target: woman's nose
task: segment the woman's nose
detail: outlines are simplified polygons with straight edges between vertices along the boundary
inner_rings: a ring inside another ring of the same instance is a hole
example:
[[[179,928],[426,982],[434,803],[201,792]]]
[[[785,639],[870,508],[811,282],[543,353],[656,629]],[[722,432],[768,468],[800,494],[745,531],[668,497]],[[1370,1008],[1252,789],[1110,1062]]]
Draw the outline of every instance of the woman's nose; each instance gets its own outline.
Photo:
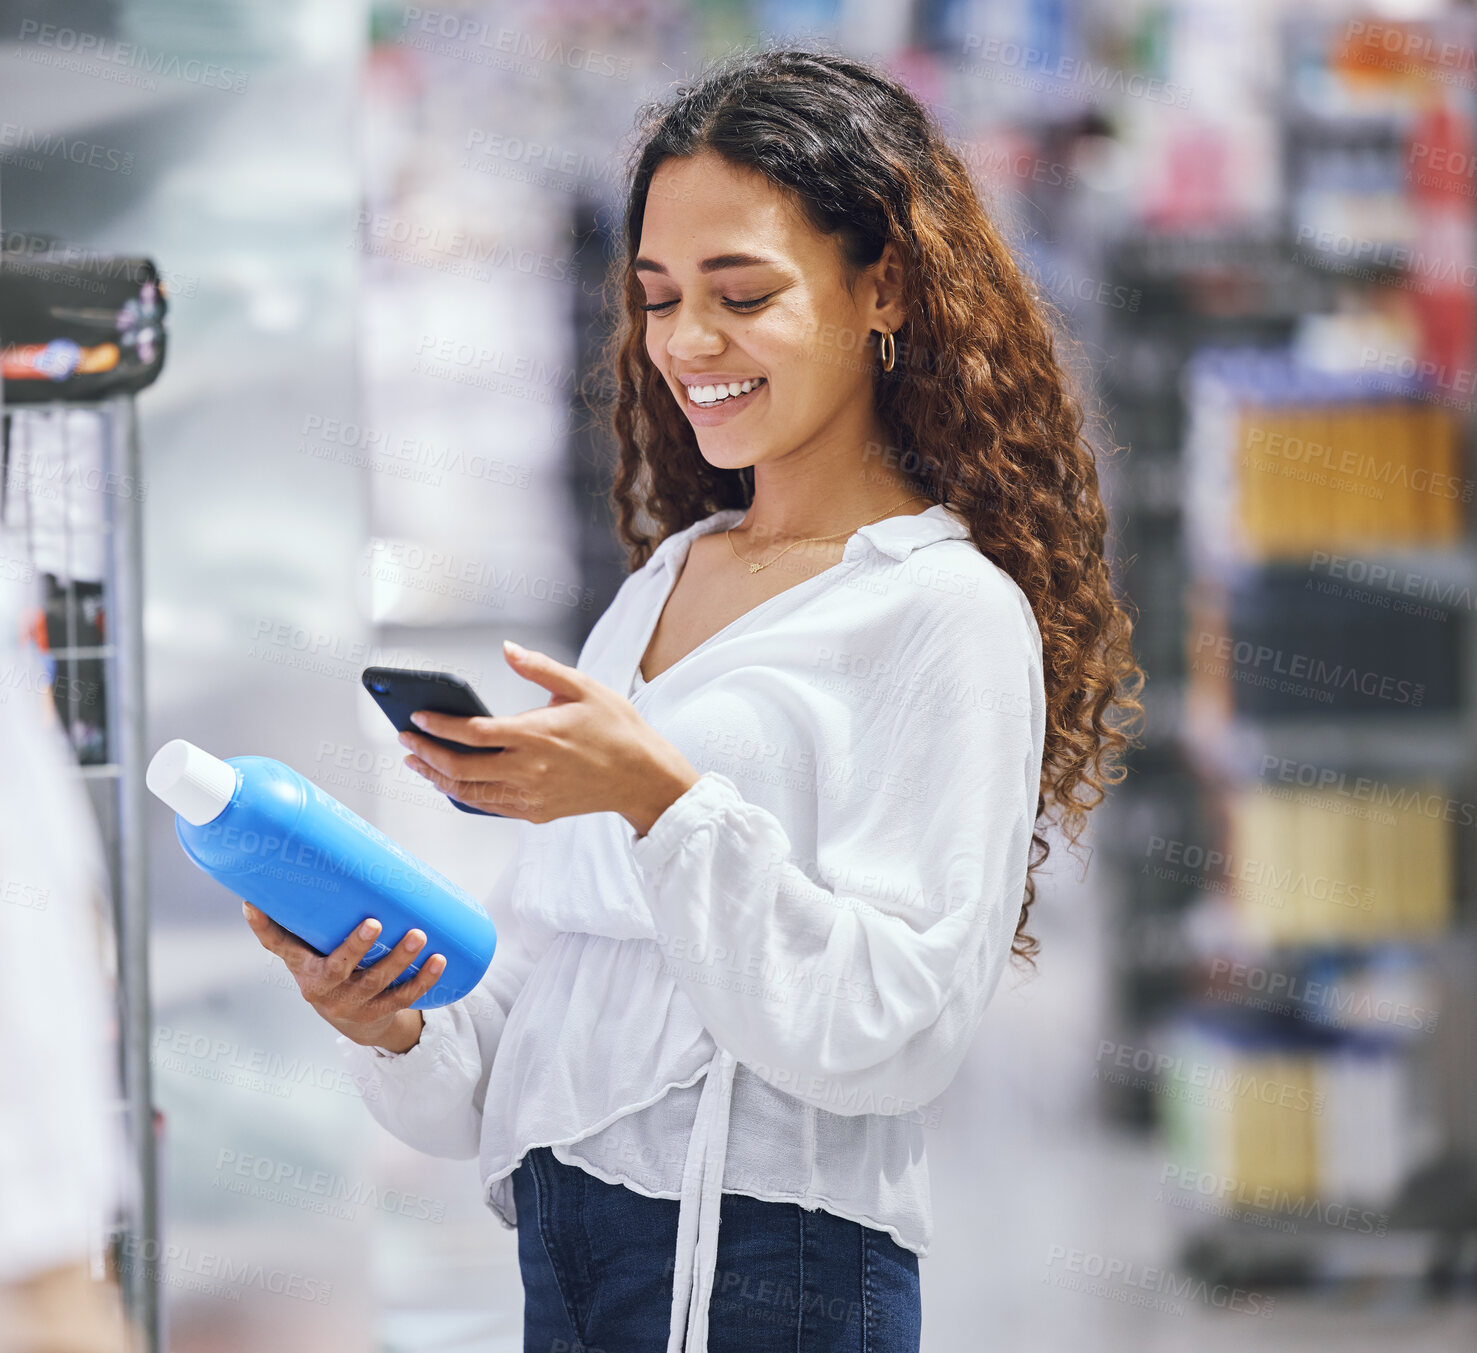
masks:
[[[717,355],[726,347],[726,340],[718,329],[704,319],[696,309],[679,307],[679,312],[667,342],[667,349],[670,356],[679,361]]]

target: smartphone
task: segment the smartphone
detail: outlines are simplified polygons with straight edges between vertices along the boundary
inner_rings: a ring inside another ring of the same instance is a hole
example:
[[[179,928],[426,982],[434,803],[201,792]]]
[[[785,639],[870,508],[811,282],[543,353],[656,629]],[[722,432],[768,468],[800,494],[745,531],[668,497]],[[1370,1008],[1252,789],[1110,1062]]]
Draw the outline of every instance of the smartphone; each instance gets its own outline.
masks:
[[[398,731],[414,731],[452,749],[495,753],[502,748],[473,747],[427,733],[411,723],[410,714],[422,709],[459,717],[488,716],[490,712],[470,686],[458,677],[445,672],[370,666],[362,674],[362,683]],[[506,816],[465,804],[448,795],[450,802],[461,811],[477,815]]]

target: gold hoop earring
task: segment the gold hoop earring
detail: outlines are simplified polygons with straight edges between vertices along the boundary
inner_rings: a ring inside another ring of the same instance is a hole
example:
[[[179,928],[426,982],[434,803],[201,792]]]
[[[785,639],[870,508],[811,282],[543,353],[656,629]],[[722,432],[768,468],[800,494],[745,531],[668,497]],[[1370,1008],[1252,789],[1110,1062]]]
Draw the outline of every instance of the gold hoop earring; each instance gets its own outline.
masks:
[[[882,359],[882,370],[889,373],[894,369],[896,354],[895,336],[889,331],[882,331],[879,341],[879,349]]]

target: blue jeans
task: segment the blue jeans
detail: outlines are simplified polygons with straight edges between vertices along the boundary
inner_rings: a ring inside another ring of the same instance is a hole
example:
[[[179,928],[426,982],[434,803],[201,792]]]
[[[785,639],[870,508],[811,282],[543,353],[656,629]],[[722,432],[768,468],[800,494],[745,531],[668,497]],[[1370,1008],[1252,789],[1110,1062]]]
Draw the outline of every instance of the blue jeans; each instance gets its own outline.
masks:
[[[918,1353],[922,1333],[918,1257],[882,1232],[820,1210],[725,1193],[721,1198],[715,1280],[709,1310],[709,1353]],[[547,1146],[528,1151],[513,1175],[520,1266],[524,1290],[524,1353],[664,1353],[668,1340],[679,1201],[651,1198],[558,1161]]]

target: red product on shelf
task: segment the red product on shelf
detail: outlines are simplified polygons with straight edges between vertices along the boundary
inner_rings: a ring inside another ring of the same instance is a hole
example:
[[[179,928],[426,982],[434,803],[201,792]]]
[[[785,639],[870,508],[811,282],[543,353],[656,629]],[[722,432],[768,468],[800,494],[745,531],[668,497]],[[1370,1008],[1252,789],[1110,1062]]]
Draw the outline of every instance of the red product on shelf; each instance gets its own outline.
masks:
[[[1421,361],[1436,371],[1471,371],[1477,330],[1477,298],[1473,295],[1477,274],[1477,254],[1473,245],[1473,219],[1470,170],[1473,166],[1473,139],[1467,118],[1449,105],[1441,102],[1423,111],[1412,123],[1407,139],[1407,163],[1420,168],[1409,177],[1410,194],[1418,207],[1412,298],[1421,331]]]

